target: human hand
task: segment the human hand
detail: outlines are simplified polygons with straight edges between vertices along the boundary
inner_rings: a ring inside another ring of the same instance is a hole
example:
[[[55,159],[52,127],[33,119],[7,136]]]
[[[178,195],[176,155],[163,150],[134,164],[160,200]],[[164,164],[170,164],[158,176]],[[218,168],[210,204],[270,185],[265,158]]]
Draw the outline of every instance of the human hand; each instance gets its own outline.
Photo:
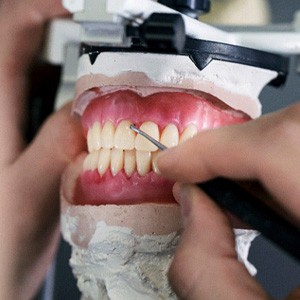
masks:
[[[0,138],[1,142],[0,157],[1,170],[0,175],[0,245],[0,263],[1,267],[0,288],[0,299],[28,299],[33,296],[43,279],[55,252],[59,235],[58,225],[59,215],[59,188],[60,176],[67,164],[85,147],[80,128],[79,121],[70,116],[71,105],[66,106],[62,110],[50,117],[31,144],[26,146],[24,136],[26,116],[25,112],[27,83],[29,68],[39,49],[42,40],[45,23],[52,17],[67,14],[58,0],[2,0],[0,4],[0,38],[1,42],[0,61]]]
[[[180,146],[163,152],[157,159],[156,163],[162,175],[180,182],[200,182],[221,176],[233,179],[252,179],[259,180],[264,187],[274,196],[271,205],[281,208],[298,227],[300,223],[300,189],[299,185],[300,169],[300,103],[283,110],[241,125],[229,126],[203,132]],[[177,184],[174,187],[174,196],[181,205],[184,219],[185,229],[169,273],[170,281],[175,290],[182,299],[268,299],[267,295],[256,281],[248,273],[243,265],[236,258],[234,238],[231,222],[219,207],[213,202],[199,189],[194,186]],[[290,295],[288,299],[300,299],[300,288]]]

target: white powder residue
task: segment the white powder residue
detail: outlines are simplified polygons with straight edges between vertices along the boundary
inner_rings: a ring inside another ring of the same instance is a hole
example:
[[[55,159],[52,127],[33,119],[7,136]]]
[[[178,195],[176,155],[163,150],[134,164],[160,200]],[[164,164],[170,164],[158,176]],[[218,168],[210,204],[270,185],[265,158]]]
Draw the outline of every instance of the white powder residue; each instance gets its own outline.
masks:
[[[244,264],[248,271],[252,276],[255,276],[257,272],[256,268],[248,261],[248,256],[250,248],[252,242],[259,234],[259,232],[255,230],[235,229],[234,232],[235,232],[236,240],[236,249],[238,256],[239,261],[240,261]]]

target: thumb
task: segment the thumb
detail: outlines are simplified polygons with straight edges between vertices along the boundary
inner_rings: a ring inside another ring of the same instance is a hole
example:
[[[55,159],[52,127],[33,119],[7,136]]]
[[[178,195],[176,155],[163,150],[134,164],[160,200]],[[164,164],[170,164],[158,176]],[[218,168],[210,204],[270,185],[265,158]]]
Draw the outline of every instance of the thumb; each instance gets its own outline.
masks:
[[[173,190],[175,199],[180,203],[185,227],[180,243],[169,271],[169,279],[174,291],[178,294],[179,298],[186,299],[268,299],[265,293],[255,280],[251,277],[242,263],[238,262],[235,247],[234,235],[229,221],[220,208],[213,203],[200,189],[193,185],[185,185],[176,183]]]
[[[71,115],[71,102],[49,118],[38,134],[35,139],[22,154],[14,164],[12,168],[17,182],[15,186],[22,187],[18,190],[23,194],[16,199],[20,199],[22,207],[26,204],[31,208],[31,213],[37,212],[41,220],[41,210],[48,210],[48,215],[51,215],[51,212],[58,214],[58,200],[60,179],[61,175],[67,164],[71,162],[77,155],[85,149],[85,144],[79,120]]]
[[[47,266],[51,261],[55,252],[58,240],[59,198],[59,188],[61,175],[68,163],[75,159],[78,154],[86,148],[79,120],[71,116],[71,103],[50,117],[34,140],[21,155],[6,171],[1,185],[5,187],[7,194],[7,201],[5,201],[5,220],[0,221],[10,226],[12,234],[5,234],[10,237],[8,243],[22,249],[22,256],[18,251],[12,259],[12,270],[16,270],[17,282],[21,282],[20,291],[25,285],[24,293],[31,293],[40,283],[43,277]],[[11,218],[17,218],[16,222],[11,222]]]

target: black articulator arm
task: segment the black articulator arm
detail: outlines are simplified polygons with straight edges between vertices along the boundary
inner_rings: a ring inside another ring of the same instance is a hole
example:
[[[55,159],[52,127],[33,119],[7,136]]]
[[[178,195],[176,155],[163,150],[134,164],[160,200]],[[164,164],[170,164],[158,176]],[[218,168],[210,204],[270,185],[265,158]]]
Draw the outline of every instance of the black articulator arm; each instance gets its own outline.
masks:
[[[205,69],[212,61],[216,60],[233,63],[241,64],[277,72],[278,76],[270,84],[274,86],[279,86],[284,83],[288,73],[289,59],[280,55],[249,48],[213,41],[195,39],[186,35],[184,20],[180,14],[153,13],[141,26],[129,25],[125,28],[127,37],[131,38],[132,43],[131,47],[112,47],[94,46],[83,44],[81,50],[81,54],[89,53],[92,64],[100,52],[139,52],[162,53],[185,55],[189,57],[199,70]],[[205,11],[209,9],[209,1],[184,1],[167,0],[159,2],[182,11],[197,11],[197,13]]]

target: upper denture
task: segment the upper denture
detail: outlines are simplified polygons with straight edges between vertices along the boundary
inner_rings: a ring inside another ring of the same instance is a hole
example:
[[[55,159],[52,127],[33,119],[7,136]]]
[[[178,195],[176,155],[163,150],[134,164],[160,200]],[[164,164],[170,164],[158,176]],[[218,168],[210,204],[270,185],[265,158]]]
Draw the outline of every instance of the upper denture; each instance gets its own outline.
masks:
[[[183,92],[160,92],[152,94],[146,97],[142,97],[135,92],[130,90],[123,90],[103,95],[94,93],[94,97],[85,110],[82,116],[82,122],[85,133],[87,134],[89,127],[90,129],[97,120],[102,126],[108,121],[112,122],[116,128],[122,120],[129,120],[139,127],[145,122],[150,121],[158,125],[161,132],[168,124],[174,124],[178,129],[180,134],[190,124],[195,124],[199,130],[209,128],[220,126],[223,124],[230,124],[242,122],[249,118],[246,114],[233,110],[217,99],[207,99],[203,97]]]

